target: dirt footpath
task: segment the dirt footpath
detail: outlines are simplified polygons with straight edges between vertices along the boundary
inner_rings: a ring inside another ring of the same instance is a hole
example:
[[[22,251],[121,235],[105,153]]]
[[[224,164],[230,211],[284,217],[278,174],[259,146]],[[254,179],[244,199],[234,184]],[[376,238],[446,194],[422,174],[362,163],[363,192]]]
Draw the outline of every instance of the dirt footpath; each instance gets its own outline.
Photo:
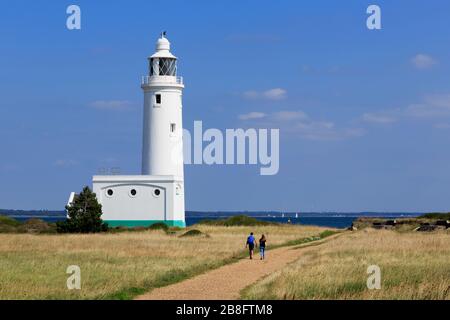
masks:
[[[239,299],[241,290],[262,278],[280,269],[299,258],[303,254],[304,250],[297,247],[283,247],[276,249],[266,251],[266,260],[259,260],[259,254],[255,254],[254,259],[242,259],[235,263],[223,266],[219,268],[186,280],[164,287],[155,289],[148,293],[140,296],[135,299],[140,300],[234,300]],[[321,242],[325,242],[342,234],[338,234],[322,240],[310,243],[316,245]],[[256,248],[254,253],[260,253]]]

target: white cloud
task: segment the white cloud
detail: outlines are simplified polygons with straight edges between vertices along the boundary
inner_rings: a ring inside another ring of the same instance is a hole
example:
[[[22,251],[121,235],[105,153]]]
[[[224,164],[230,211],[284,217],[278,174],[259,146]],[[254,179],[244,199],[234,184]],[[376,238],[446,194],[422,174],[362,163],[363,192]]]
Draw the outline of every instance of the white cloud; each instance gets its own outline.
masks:
[[[243,94],[244,97],[248,99],[255,99],[259,97],[260,96],[259,92],[251,90],[249,91],[245,91]]]
[[[308,116],[302,111],[278,111],[280,112],[275,112],[270,114],[270,118],[273,120],[280,121],[292,121],[302,119],[308,119]],[[250,120],[266,118],[268,116],[266,113],[260,112],[251,112],[246,114],[242,114],[238,116],[239,120]]]
[[[417,104],[413,104],[409,106],[405,109],[405,115],[420,118],[442,117],[450,116],[450,94],[441,94],[439,95],[430,95],[425,97],[423,102]]]
[[[268,90],[264,92],[263,93],[264,97],[268,98],[266,99],[277,100],[283,99],[286,97],[287,91],[281,88],[276,88]]]
[[[342,140],[350,138],[363,136],[366,132],[361,128],[337,128],[334,122],[327,121],[309,121],[311,122],[298,123],[294,130],[298,134],[303,138],[308,140],[325,141],[331,141]]]
[[[437,107],[448,109],[450,109],[450,94],[436,94],[432,95],[429,95],[425,97],[425,102],[429,104],[431,104]]]
[[[89,106],[96,109],[105,110],[124,110],[128,109],[133,105],[130,101],[122,100],[98,100],[90,103]]]
[[[379,113],[364,113],[362,117],[363,121],[371,123],[380,124],[387,124],[395,122],[396,120],[393,116],[385,114]]]
[[[308,119],[308,116],[302,111],[281,111],[273,113],[273,117],[275,120],[284,121],[289,121],[302,119],[304,120]]]
[[[424,54],[418,54],[412,58],[411,61],[412,65],[417,69],[423,70],[428,69],[432,67],[437,64],[437,61],[432,57],[428,55]]]
[[[243,96],[248,99],[257,99],[276,100],[281,100],[285,98],[286,98],[287,92],[285,89],[279,88],[275,88],[264,91],[256,91],[252,90],[244,92]]]
[[[261,117],[242,117],[243,115],[239,116],[239,119],[247,121],[250,125],[267,128],[279,128],[283,131],[299,136],[301,138],[308,140],[320,140],[324,141],[335,140],[340,140],[364,135],[363,129],[357,128],[338,128],[333,122],[327,121],[320,121],[311,119],[306,113],[300,110],[292,111],[283,110],[283,111],[274,112],[269,114],[265,114]]]
[[[249,112],[251,113],[243,114],[242,114],[237,117],[241,120],[259,119],[263,118],[267,115],[265,113],[259,112]]]
[[[383,124],[389,124],[397,121],[414,118],[420,120],[439,120],[450,117],[450,94],[435,94],[426,96],[419,102],[403,107],[371,113],[365,113],[361,118],[363,121],[372,123]],[[443,128],[447,125],[442,125],[440,121],[439,124],[432,125],[436,128]]]

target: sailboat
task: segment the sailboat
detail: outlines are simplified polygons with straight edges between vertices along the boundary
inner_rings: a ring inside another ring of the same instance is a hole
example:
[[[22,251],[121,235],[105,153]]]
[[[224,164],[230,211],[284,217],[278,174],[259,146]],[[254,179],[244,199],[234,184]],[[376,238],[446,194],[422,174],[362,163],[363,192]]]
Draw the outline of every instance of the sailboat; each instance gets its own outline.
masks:
[[[282,218],[284,218],[284,213],[282,213]]]
[[[296,219],[298,219],[298,213],[296,213],[295,216]]]

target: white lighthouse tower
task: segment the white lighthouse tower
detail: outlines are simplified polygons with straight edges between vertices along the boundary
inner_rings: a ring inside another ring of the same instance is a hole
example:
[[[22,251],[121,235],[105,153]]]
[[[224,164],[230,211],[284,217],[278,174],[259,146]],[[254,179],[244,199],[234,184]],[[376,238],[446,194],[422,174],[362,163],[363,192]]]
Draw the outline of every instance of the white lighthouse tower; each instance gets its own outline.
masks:
[[[110,226],[147,226],[155,223],[162,222],[170,226],[185,227],[184,188],[182,126],[182,91],[184,87],[182,78],[177,75],[177,59],[170,51],[170,44],[164,32],[156,42],[156,52],[148,58],[149,67],[148,74],[142,77],[141,87],[144,93],[142,167],[142,176],[93,176],[93,189],[103,209],[103,219],[108,222]]]
[[[183,158],[181,140],[182,142],[182,91],[184,87],[182,77],[177,77],[177,58],[170,51],[170,43],[163,33],[156,43],[156,52],[148,58],[149,62],[149,74],[143,77],[142,84],[142,88],[144,92],[144,120],[142,166],[142,175],[171,175],[183,177]]]

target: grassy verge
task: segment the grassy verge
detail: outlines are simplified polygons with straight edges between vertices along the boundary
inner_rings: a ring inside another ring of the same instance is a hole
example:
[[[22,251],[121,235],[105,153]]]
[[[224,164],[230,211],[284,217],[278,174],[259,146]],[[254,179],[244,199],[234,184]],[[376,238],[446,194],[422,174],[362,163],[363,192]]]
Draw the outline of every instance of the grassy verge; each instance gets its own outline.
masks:
[[[290,246],[296,246],[305,244],[321,240],[333,235],[343,232],[342,230],[326,230],[320,233],[320,234],[309,237],[291,240],[287,242],[280,245],[274,246],[270,249],[274,249],[279,247]]]
[[[131,300],[138,296],[146,293],[154,289],[170,285],[190,278],[231,263],[235,262],[244,256],[244,253],[235,257],[225,259],[221,260],[216,263],[208,265],[200,265],[195,268],[184,270],[170,270],[153,281],[144,282],[141,287],[133,287],[125,288],[106,296],[102,297],[102,299],[111,300]]]
[[[190,278],[204,273],[228,264],[234,263],[248,256],[247,250],[242,250],[230,258],[227,258],[217,262],[217,264],[208,266],[204,265],[191,270],[169,272],[164,276],[163,276],[153,283],[148,283],[146,286],[138,288],[127,288],[111,295],[105,298],[112,299],[129,300],[157,288],[167,286]],[[309,243],[323,239],[327,237],[342,232],[340,231],[325,230],[318,235],[309,237],[296,239],[275,245],[271,246],[268,250],[272,250],[280,247],[293,246]]]
[[[232,262],[244,256],[245,239],[249,232],[254,232],[257,236],[263,233],[268,237],[270,247],[295,243],[301,239],[312,237],[323,232],[324,228],[309,226],[279,225],[257,226],[235,226],[231,227],[204,225],[197,225],[185,230],[155,230],[94,234],[67,234],[63,235],[29,234],[0,234],[0,299],[129,299],[155,288],[177,282]],[[81,270],[81,290],[68,290],[66,286],[68,275],[65,270],[71,265],[78,265]],[[200,230],[200,236],[179,237],[191,229]]]
[[[243,290],[240,296],[244,299],[376,299],[450,299],[450,246],[450,231],[431,233],[418,233],[414,232],[404,233],[388,230],[379,230],[367,229],[355,232],[311,248],[306,248],[302,257],[282,270],[270,276]],[[371,265],[378,265],[381,270],[381,290],[369,290],[366,285],[368,276],[367,269]]]

